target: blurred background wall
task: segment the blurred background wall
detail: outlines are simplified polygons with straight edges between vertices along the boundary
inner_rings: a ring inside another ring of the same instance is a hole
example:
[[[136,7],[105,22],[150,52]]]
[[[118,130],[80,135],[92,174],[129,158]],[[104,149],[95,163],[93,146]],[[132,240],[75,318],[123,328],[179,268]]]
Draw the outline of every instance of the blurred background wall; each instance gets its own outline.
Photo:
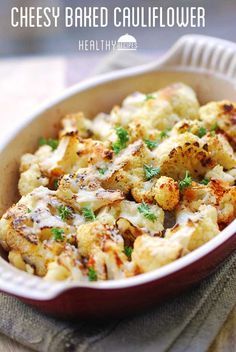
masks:
[[[4,57],[33,55],[60,54],[78,54],[77,44],[79,39],[93,39],[116,40],[121,35],[127,32],[136,37],[139,46],[139,50],[148,51],[165,50],[179,37],[184,34],[191,33],[197,33],[206,34],[236,41],[236,0],[163,0],[159,1],[149,0],[139,1],[141,0],[100,0],[102,1],[91,0],[0,0],[0,56]],[[108,28],[86,28],[82,29],[78,28],[65,28],[61,25],[57,28],[11,28],[10,21],[10,9],[14,6],[70,6],[74,7],[79,6],[106,6],[111,10],[117,6],[161,6],[165,7],[172,6],[204,6],[206,10],[206,28],[158,28],[152,29],[138,28],[124,29],[111,26]]]

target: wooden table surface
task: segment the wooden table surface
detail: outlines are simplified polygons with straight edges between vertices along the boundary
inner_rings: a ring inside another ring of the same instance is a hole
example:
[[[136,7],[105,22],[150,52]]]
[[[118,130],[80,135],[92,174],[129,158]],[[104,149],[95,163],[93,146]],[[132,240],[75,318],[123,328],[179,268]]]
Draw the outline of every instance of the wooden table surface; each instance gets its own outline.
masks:
[[[47,99],[56,95],[66,87],[93,74],[97,66],[100,65],[103,55],[97,56],[91,54],[90,57],[84,56],[77,58],[70,57],[66,58],[60,57],[28,58],[4,60],[0,60],[0,89],[1,93],[0,97],[1,121],[4,128],[0,130],[0,138],[2,133],[6,133],[16,127],[26,114],[30,112],[41,103]],[[208,352],[236,352],[236,306],[228,318]],[[0,352],[28,352],[29,350],[5,336],[0,334]]]

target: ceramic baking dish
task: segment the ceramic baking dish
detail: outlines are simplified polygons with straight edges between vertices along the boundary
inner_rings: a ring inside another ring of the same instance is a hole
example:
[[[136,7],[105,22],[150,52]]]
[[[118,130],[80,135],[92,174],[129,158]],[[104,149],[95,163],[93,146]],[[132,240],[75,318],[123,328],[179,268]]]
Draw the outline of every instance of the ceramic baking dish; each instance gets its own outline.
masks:
[[[145,65],[103,75],[78,84],[67,90],[56,99],[49,102],[26,119],[23,126],[10,136],[6,136],[0,143],[0,159],[1,171],[0,194],[0,210],[1,214],[18,198],[17,187],[19,160],[23,153],[36,150],[38,140],[40,136],[48,137],[56,134],[58,123],[63,115],[81,110],[92,118],[97,112],[107,111],[115,104],[119,103],[128,94],[138,90],[145,93],[156,90],[173,82],[181,81],[193,87],[197,93],[201,103],[223,99],[236,100],[236,44],[214,38],[190,35],[182,37],[161,60]],[[3,251],[0,258],[0,290],[13,295],[52,314],[63,316],[80,316],[101,318],[109,316],[121,315],[138,311],[144,308],[181,292],[210,274],[236,247],[236,222],[234,221],[217,236],[209,242],[186,256],[166,266],[151,272],[127,279],[114,281],[83,283],[71,283],[65,282],[51,283],[39,278],[20,271],[9,264],[6,260]]]

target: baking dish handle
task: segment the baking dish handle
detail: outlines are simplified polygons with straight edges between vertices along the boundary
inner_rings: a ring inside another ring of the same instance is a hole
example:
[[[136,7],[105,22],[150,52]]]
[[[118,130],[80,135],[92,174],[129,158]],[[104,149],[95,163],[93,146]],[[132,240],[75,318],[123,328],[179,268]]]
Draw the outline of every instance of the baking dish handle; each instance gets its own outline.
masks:
[[[236,80],[236,44],[225,40],[199,35],[187,35],[180,38],[176,43],[166,54],[160,62],[156,64],[156,68],[160,68],[161,66],[183,68],[189,70],[192,68],[224,75],[230,80]]]

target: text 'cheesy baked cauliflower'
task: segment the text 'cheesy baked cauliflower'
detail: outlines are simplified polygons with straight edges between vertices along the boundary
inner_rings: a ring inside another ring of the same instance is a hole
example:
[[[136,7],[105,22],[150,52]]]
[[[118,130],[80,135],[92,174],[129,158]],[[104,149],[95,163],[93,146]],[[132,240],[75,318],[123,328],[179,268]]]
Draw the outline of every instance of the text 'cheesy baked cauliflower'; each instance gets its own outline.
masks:
[[[39,149],[33,154],[22,155],[18,188],[22,198],[6,212],[0,221],[0,243],[7,252],[10,263],[19,269],[49,280],[89,281],[123,279],[162,267],[189,253],[212,239],[234,219],[236,214],[236,151],[236,104],[228,101],[212,102],[200,107],[195,92],[183,83],[176,83],[158,91],[147,94],[136,92],[127,97],[120,106],[115,106],[110,113],[100,113],[91,121],[81,112],[63,117],[57,139],[43,137],[39,141]]]

